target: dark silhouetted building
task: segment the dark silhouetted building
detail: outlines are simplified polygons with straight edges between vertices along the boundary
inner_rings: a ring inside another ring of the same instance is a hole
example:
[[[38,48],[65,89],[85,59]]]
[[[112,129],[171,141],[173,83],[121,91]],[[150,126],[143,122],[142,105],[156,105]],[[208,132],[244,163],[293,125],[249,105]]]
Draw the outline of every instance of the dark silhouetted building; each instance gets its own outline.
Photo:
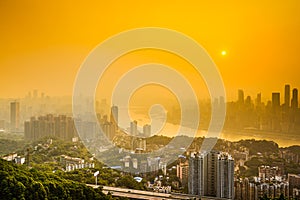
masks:
[[[285,108],[289,108],[290,106],[290,85],[286,84],[288,85],[285,85],[285,93],[284,104]]]
[[[298,90],[295,88],[294,87],[292,94],[293,92],[292,100],[291,101],[291,105],[292,109],[297,109],[298,107]]]
[[[244,102],[244,91],[242,90],[238,90],[238,103],[243,104]]]
[[[280,106],[280,93],[275,92],[273,93],[272,94],[272,108],[274,109],[278,109]]]
[[[261,99],[261,93],[258,93],[257,95],[256,102],[256,106],[260,106],[262,102]]]

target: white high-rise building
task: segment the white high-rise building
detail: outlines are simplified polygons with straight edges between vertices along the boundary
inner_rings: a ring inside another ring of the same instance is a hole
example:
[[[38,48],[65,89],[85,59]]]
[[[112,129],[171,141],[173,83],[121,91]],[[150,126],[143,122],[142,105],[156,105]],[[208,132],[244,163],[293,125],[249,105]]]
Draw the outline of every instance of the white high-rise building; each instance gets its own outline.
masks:
[[[138,121],[134,121],[130,123],[130,132],[132,136],[137,136],[138,135],[137,122]]]
[[[194,195],[214,197],[222,198],[227,199],[234,199],[234,161],[229,154],[212,151],[207,154],[199,154],[201,153],[192,154],[189,160],[189,172],[188,185],[189,193]]]

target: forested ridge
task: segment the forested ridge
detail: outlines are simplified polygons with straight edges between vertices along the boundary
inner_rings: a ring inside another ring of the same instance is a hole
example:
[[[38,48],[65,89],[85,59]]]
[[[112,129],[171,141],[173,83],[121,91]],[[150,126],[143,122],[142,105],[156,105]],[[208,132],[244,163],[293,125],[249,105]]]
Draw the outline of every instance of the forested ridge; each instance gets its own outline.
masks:
[[[90,187],[85,185],[85,184],[62,178],[53,172],[45,172],[32,168],[31,169],[24,165],[17,165],[7,161],[0,159],[0,195],[1,199],[14,199],[18,200],[27,199],[46,199],[50,200],[54,199],[58,200],[63,199],[82,199],[80,200],[89,199],[111,199],[111,197],[103,194],[100,188],[94,189]]]

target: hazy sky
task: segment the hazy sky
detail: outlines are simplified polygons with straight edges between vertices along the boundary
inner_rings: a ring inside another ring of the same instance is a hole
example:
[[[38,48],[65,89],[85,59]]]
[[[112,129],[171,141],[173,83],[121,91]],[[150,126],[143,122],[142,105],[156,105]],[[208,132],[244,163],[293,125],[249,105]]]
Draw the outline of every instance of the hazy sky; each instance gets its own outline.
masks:
[[[108,37],[128,29],[152,26],[168,28],[179,31],[193,38],[205,48],[218,66],[223,78],[227,92],[229,98],[236,98],[237,89],[244,88],[246,94],[254,95],[258,92],[262,92],[265,98],[270,98],[272,90],[283,92],[285,83],[290,83],[292,88],[296,87],[300,88],[300,55],[300,0],[283,1],[216,1],[183,1],[171,0],[155,1],[49,1],[26,1],[0,0],[0,65],[1,69],[0,78],[0,97],[23,97],[30,90],[37,89],[49,95],[72,95],[73,85],[77,72],[84,59],[95,46]],[[167,57],[160,56],[161,61],[172,63]],[[140,62],[144,61],[142,55],[138,55]],[[225,56],[221,54],[222,50],[228,52]],[[124,65],[115,68],[116,71]]]

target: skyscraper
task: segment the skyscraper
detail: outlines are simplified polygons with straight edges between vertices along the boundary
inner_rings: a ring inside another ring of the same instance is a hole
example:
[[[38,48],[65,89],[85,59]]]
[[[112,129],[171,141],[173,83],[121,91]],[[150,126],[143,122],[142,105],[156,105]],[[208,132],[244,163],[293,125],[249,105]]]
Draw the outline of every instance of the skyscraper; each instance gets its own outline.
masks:
[[[284,104],[285,108],[289,108],[290,106],[290,85],[286,84],[288,85],[285,85],[285,99]]]
[[[110,122],[114,124],[112,125],[114,125],[116,130],[118,129],[118,107],[116,106],[112,106],[111,109]]]
[[[185,186],[187,185],[188,178],[188,174],[189,166],[188,161],[185,156],[182,156],[178,158],[177,169],[176,174],[179,179],[184,187]]]
[[[279,131],[281,130],[280,119],[281,121],[280,110],[280,93],[275,92],[273,93],[272,94],[272,110],[271,125],[271,129],[275,131]]]
[[[224,198],[233,199],[234,195],[234,162],[230,155],[224,153],[218,155],[217,174],[217,197]]]
[[[146,137],[150,137],[151,135],[151,125],[147,124],[146,123],[143,127],[143,136]]]
[[[217,176],[218,152],[216,152],[212,151],[205,156],[204,161],[204,182],[205,180],[204,187],[204,194],[205,196],[209,196],[216,197],[217,195]]]
[[[258,93],[257,95],[256,102],[256,106],[259,106],[257,107],[261,106],[262,102],[261,99],[261,93]]]
[[[189,194],[203,196],[204,194],[204,168],[204,155],[200,154],[196,153],[198,154],[192,154],[190,158],[189,159],[189,165],[188,170],[189,168],[188,179],[188,190]]]
[[[19,127],[20,112],[19,111],[19,102],[15,101],[10,103],[10,122],[11,132],[13,132],[18,131]]]
[[[240,89],[239,91],[238,89],[238,101],[240,104],[244,104],[244,91]]]
[[[246,107],[247,106],[251,106],[252,100],[251,101],[251,96],[247,96],[245,102]]]
[[[273,93],[272,94],[272,108],[274,109],[278,109],[280,106],[280,93],[275,92]]]
[[[293,93],[292,97],[291,104],[292,109],[297,109],[298,107],[298,91],[295,87],[292,92]]]
[[[107,135],[108,139],[112,141],[115,135],[115,128],[116,128],[115,124],[114,124],[111,122],[107,122],[102,125],[102,129],[106,135]]]
[[[233,199],[234,195],[234,162],[232,158],[229,154],[216,152],[212,151],[206,155],[200,154],[192,155],[189,160],[189,176],[188,185],[189,193],[194,195],[214,197],[229,199]]]
[[[130,123],[130,132],[132,136],[137,136],[138,132],[137,127],[137,122],[135,119],[134,121]]]

